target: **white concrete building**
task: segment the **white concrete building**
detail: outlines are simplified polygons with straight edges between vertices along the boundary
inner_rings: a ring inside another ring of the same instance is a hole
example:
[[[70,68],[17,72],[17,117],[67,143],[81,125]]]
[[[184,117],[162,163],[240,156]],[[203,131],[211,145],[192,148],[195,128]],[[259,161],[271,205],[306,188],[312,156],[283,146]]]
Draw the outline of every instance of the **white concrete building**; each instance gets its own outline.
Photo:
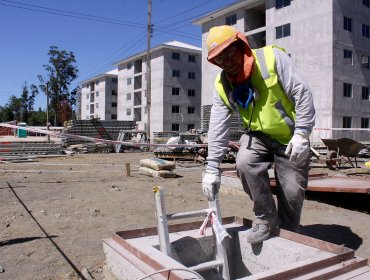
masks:
[[[151,49],[151,96],[150,129],[151,133],[155,132],[170,131],[186,131],[192,128],[198,128],[200,124],[201,82],[201,49],[197,47],[176,41],[171,41],[157,46]],[[146,89],[146,52],[142,52],[124,59],[114,64],[118,67],[118,104],[117,119],[121,120],[135,120],[139,130],[147,130],[147,111],[146,106],[147,102]]]
[[[370,22],[369,0],[267,0],[242,0],[193,21],[194,25],[202,25],[202,106],[210,105],[215,76],[220,70],[206,61],[207,51],[205,43],[210,27],[228,24],[245,33],[252,48],[257,48],[273,44],[283,47],[296,64],[300,72],[312,88],[317,115],[315,129],[312,136],[313,141],[320,141],[320,138],[334,138],[347,137],[362,141],[370,141],[370,99],[369,95],[370,79],[370,40],[369,36]],[[358,130],[350,131],[349,128]],[[318,130],[321,128],[330,130]]]
[[[88,79],[80,83],[81,87],[80,102],[80,109],[81,119],[83,120],[96,118],[102,120],[117,120],[117,103],[118,73],[117,68],[104,74],[99,75],[90,79]]]

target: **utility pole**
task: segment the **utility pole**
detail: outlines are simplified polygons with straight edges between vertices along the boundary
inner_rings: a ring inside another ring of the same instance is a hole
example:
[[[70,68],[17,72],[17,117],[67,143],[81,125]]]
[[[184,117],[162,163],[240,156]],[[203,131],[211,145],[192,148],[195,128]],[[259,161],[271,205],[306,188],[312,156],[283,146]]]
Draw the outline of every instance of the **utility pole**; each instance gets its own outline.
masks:
[[[48,90],[49,84],[47,81],[46,85],[46,89],[45,91],[47,99],[46,106],[46,125],[48,132],[50,128],[49,125],[49,94]],[[48,133],[47,138],[49,142],[50,140],[50,136]]]
[[[147,37],[147,45],[146,66],[146,90],[147,96],[146,101],[147,105],[147,136],[149,140],[150,138],[150,131],[151,133],[150,127],[150,123],[151,117],[150,119],[151,105],[151,62],[150,47],[150,43],[152,28],[151,24],[152,4],[152,0],[148,0],[148,16]]]

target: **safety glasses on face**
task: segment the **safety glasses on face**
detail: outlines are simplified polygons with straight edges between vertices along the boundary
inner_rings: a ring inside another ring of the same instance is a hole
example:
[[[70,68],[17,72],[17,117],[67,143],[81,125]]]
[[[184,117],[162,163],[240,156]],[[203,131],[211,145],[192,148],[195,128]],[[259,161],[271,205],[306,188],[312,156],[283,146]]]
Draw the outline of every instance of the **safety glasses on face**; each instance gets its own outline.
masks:
[[[218,65],[222,64],[226,61],[230,60],[235,54],[236,56],[237,48],[235,45],[231,45],[225,49],[218,55],[214,58],[214,60]]]

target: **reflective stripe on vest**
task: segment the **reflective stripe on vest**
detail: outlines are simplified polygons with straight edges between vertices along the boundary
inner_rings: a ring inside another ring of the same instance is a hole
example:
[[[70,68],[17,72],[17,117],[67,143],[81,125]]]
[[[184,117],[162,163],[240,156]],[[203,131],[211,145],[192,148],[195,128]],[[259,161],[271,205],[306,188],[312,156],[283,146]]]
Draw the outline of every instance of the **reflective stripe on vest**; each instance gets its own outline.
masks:
[[[241,107],[233,104],[232,90],[234,87],[226,78],[224,72],[218,75],[215,82],[216,89],[224,103],[232,110],[236,111],[237,107],[245,128],[249,127],[250,118],[252,116],[250,127],[251,131],[260,131],[268,135],[273,139],[283,144],[288,144],[294,132],[294,125],[295,115],[294,104],[288,98],[280,84],[275,69],[275,57],[273,51],[274,46],[268,46],[260,49],[253,50],[253,54],[256,58],[255,63],[255,68],[251,80],[253,86],[257,92],[257,96],[255,100],[254,106],[250,106],[245,110]]]

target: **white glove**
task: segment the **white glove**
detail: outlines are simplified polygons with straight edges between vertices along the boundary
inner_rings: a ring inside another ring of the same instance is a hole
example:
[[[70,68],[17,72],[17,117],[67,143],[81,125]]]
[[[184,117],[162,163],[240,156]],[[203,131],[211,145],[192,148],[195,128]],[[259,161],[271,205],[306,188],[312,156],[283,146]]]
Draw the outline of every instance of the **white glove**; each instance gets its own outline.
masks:
[[[289,155],[290,153],[290,157],[289,161],[294,161],[298,163],[305,159],[309,156],[310,150],[309,141],[304,133],[296,132],[293,136],[288,145],[284,154]]]
[[[202,184],[203,194],[207,197],[208,201],[214,201],[215,197],[219,190],[221,181],[220,176],[220,171],[219,169],[215,167],[207,166],[203,179]]]

